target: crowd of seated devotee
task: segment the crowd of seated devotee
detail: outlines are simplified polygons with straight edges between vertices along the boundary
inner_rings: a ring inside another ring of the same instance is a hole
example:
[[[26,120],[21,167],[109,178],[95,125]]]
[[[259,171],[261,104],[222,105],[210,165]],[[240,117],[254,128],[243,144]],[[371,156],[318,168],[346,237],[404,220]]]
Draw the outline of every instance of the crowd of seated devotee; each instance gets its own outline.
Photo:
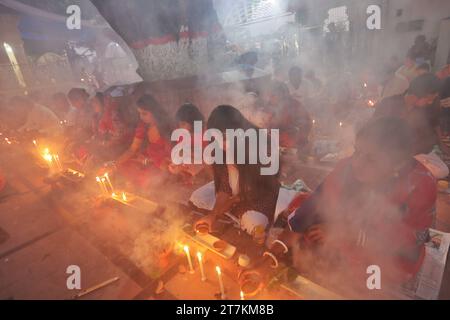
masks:
[[[193,188],[193,181],[202,181],[207,184],[201,188],[209,198],[209,213],[195,223],[195,227],[212,232],[216,229],[218,220],[225,214],[230,214],[252,226],[245,229],[251,234],[259,227],[266,231],[275,226],[282,229],[279,239],[268,244],[270,255],[261,260],[260,269],[270,265],[274,257],[286,255],[292,250],[301,250],[306,258],[297,265],[300,269],[309,267],[338,270],[346,275],[340,280],[364,284],[367,266],[373,264],[382,265],[387,282],[394,285],[405,282],[417,273],[423,261],[427,230],[434,224],[437,180],[447,177],[448,169],[440,157],[449,151],[444,142],[450,131],[450,66],[431,74],[417,48],[410,51],[404,63],[380,91],[380,98],[367,119],[354,132],[354,152],[337,163],[333,170],[317,189],[304,195],[277,217],[275,211],[282,181],[280,175],[260,175],[261,164],[174,164],[171,160],[171,149],[178,141],[171,141],[172,130],[182,128],[194,135],[195,122],[202,122],[201,132],[214,128],[223,133],[228,129],[280,129],[280,148],[294,149],[301,155],[311,153],[311,135],[315,119],[325,112],[331,120],[353,112],[348,91],[337,89],[338,97],[333,94],[334,86],[339,85],[332,76],[328,82],[319,79],[312,70],[305,72],[297,65],[290,68],[284,82],[276,80],[260,88],[253,88],[244,93],[242,102],[235,107],[224,101],[207,115],[196,105],[186,100],[173,115],[153,96],[140,86],[129,92],[119,86],[92,94],[81,88],[73,88],[67,94],[60,92],[51,96],[46,104],[31,97],[1,98],[1,126],[19,132],[33,131],[48,136],[64,137],[65,152],[86,171],[106,170],[112,172],[136,190],[143,191],[164,186],[168,183],[178,183]],[[331,97],[329,107],[317,103],[323,95]],[[234,151],[225,145],[224,152]]]

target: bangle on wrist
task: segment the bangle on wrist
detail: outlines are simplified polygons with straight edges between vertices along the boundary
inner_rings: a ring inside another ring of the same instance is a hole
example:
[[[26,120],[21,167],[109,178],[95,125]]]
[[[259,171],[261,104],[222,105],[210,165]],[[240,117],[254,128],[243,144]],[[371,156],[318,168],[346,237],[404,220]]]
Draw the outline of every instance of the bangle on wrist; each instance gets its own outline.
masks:
[[[278,240],[274,240],[272,243],[272,245],[276,244],[276,243],[280,245],[284,248],[284,252],[283,252],[284,254],[288,253],[289,250],[286,244],[280,240],[276,239]]]
[[[275,268],[274,269],[278,268],[279,264],[277,258],[276,259],[275,255],[268,251],[266,251],[263,253],[263,257],[266,256],[270,257],[273,261],[275,263],[271,265],[271,268]]]

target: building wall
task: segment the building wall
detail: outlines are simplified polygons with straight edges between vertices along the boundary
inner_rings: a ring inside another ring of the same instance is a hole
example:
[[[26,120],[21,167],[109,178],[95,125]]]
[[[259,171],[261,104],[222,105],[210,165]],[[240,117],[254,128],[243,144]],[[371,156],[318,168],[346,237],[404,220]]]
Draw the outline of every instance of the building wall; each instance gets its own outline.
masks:
[[[417,35],[424,34],[428,39],[437,38],[439,34],[440,23],[444,19],[450,17],[450,0],[390,0],[385,2],[387,10],[383,13],[388,16],[383,18],[384,23],[383,30],[385,42],[386,54],[395,54],[400,57],[404,57],[408,48],[413,44],[414,40]],[[398,23],[411,21],[424,19],[423,30],[400,32],[396,30]],[[399,15],[401,9],[401,15]]]
[[[19,85],[16,79],[8,57],[5,51],[3,44],[8,43],[13,49],[18,63],[23,66],[21,70],[26,82],[29,83],[31,75],[27,67],[27,58],[23,48],[23,42],[17,27],[19,18],[17,15],[7,14],[0,14],[0,90],[11,89],[17,88]]]

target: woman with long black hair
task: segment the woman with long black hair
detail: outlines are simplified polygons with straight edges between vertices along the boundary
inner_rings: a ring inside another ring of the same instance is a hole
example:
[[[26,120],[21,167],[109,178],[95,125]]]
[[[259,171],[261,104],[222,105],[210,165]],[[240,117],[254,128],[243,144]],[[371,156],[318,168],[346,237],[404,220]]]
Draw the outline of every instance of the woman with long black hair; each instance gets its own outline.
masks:
[[[148,176],[152,175],[152,180],[157,182],[156,175],[165,170],[170,160],[171,145],[170,141],[171,127],[169,118],[165,111],[151,95],[143,95],[137,102],[140,121],[136,129],[133,141],[127,151],[120,156],[115,163],[120,172],[136,184],[142,187],[148,186],[150,180]]]
[[[215,192],[215,203],[211,213],[196,222],[195,228],[202,226],[207,226],[210,232],[214,230],[215,221],[222,215],[226,213],[230,213],[241,218],[241,222],[251,220],[250,225],[255,226],[261,226],[265,229],[272,223],[280,186],[277,175],[261,175],[261,170],[262,165],[259,161],[255,164],[249,164],[250,152],[254,152],[255,148],[249,148],[249,142],[247,138],[245,142],[246,158],[245,164],[237,164],[237,160],[230,164],[212,164],[213,171]],[[227,129],[241,129],[245,131],[249,129],[259,129],[252,124],[234,107],[227,105],[221,105],[213,110],[207,122],[207,128],[220,130],[224,135]],[[229,146],[225,140],[223,151],[225,160]],[[236,158],[237,152],[237,143],[234,143],[234,155]],[[245,230],[251,233],[254,230]]]

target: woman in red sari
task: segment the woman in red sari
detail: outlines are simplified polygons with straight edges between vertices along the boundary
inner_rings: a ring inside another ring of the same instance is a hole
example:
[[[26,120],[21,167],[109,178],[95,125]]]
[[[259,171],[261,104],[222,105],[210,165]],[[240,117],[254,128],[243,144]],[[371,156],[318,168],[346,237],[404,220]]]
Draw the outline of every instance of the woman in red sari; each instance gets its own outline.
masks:
[[[76,155],[79,160],[84,163],[91,164],[100,162],[110,161],[116,158],[124,152],[131,141],[133,136],[132,131],[128,128],[120,111],[121,100],[119,96],[113,96],[110,91],[106,93],[97,93],[90,101],[90,106],[93,110],[93,115],[91,125],[93,135],[76,150]]]
[[[115,163],[119,173],[131,182],[138,187],[146,187],[156,184],[164,179],[167,167],[170,161],[171,145],[170,141],[171,127],[169,119],[165,111],[151,95],[143,95],[137,102],[140,121],[136,129],[134,137],[130,147],[119,157]]]

